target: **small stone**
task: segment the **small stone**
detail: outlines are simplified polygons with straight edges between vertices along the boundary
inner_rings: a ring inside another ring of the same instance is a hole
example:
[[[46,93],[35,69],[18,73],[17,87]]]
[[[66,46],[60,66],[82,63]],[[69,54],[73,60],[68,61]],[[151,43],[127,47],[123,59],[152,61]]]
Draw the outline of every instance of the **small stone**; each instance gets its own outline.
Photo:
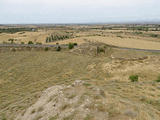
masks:
[[[128,109],[124,111],[124,115],[134,118],[137,116],[137,112],[134,111],[130,109]]]
[[[71,85],[74,86],[79,86],[83,84],[84,82],[81,80],[77,80]]]

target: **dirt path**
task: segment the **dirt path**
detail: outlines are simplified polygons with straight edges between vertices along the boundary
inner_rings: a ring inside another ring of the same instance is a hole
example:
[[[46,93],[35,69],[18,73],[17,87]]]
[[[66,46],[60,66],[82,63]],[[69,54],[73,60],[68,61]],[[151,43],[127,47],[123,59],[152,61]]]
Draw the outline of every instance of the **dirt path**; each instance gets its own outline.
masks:
[[[160,53],[160,43],[148,41],[145,41],[145,43],[143,47],[142,44],[143,46],[143,42],[140,42],[140,40],[137,40],[139,43],[139,47],[134,46],[134,44],[132,44],[132,46],[128,44],[127,46],[126,42],[123,46],[124,41],[126,40],[122,41],[124,40],[121,40],[122,43],[118,43],[114,42],[113,43],[107,39],[105,39],[101,37],[101,39],[97,39],[95,38],[91,40],[90,36],[88,39],[88,40],[96,42],[100,42],[105,43],[110,46],[116,48],[120,49],[133,50],[139,51],[150,52]],[[0,47],[28,47],[37,48],[52,47],[57,47],[57,45],[51,44],[47,45],[49,44],[36,45],[32,44],[34,45],[23,44],[25,45],[21,44],[0,44]],[[63,44],[60,45],[60,46],[65,48],[68,47],[67,45]],[[134,40],[135,43],[137,41],[135,40]],[[155,47],[153,46],[155,43]],[[146,44],[148,47],[145,46]],[[136,44],[138,44],[137,42]],[[150,44],[150,48],[149,46]]]

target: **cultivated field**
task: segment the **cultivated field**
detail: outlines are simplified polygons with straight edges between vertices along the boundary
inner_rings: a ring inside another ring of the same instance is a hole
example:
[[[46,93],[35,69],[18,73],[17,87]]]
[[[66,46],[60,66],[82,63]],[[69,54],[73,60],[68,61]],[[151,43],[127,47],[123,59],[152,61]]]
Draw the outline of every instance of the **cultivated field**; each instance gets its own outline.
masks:
[[[20,44],[22,43],[27,45],[28,41],[32,41],[36,44],[40,43],[45,44],[56,44],[57,42],[60,44],[67,44],[70,42],[77,42],[78,44],[82,44],[87,42],[89,41],[98,42],[102,42],[111,45],[122,47],[134,48],[145,49],[153,49],[160,50],[160,30],[158,25],[137,25],[133,26],[129,25],[121,25],[117,26],[111,25],[95,25],[91,26],[83,25],[75,26],[77,25],[74,25],[70,26],[50,26],[52,27],[46,26],[28,26],[28,30],[23,30],[24,27],[22,25],[20,30],[15,32],[3,32],[2,30],[7,28],[1,28],[2,33],[0,35],[0,43],[11,43],[11,42]],[[47,37],[50,37],[51,35],[56,36],[65,36],[67,35],[68,37],[62,39],[60,38],[52,40],[49,42],[46,41]],[[16,29],[16,27],[13,28]]]
[[[103,25],[86,25],[46,26],[40,25],[42,26],[28,26],[33,31],[23,31],[12,33],[0,33],[0,42],[6,44],[23,44],[28,44],[29,40],[33,42],[32,44],[38,44],[42,43],[42,48],[38,49],[29,46],[24,49],[18,49],[13,47],[9,48],[4,47],[0,49],[0,119],[5,120],[159,120],[160,118],[160,52],[156,52],[151,50],[160,50],[159,28],[155,25],[145,26],[145,30],[135,30],[137,27],[132,30],[129,25]],[[67,48],[53,49],[47,47],[43,47],[43,44],[57,44],[58,45],[70,43]],[[149,49],[152,51],[148,51],[129,49],[125,49],[114,47],[113,46],[145,49]],[[71,42],[79,44],[71,47]],[[15,39],[9,41],[7,39]]]

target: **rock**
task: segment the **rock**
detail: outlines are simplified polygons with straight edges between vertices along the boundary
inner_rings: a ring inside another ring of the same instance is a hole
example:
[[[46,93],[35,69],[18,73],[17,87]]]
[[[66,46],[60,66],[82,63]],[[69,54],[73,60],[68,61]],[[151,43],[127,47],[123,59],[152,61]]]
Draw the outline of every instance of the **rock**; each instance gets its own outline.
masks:
[[[42,92],[42,94],[35,104],[34,104],[27,109],[26,110],[24,114],[19,114],[15,120],[36,120],[34,119],[41,120],[49,120],[53,118],[57,120],[71,119],[74,120],[81,120],[85,119],[88,115],[93,117],[94,119],[95,120],[108,120],[108,115],[107,111],[102,111],[102,109],[105,110],[106,100],[103,100],[106,98],[101,99],[97,99],[99,100],[96,106],[94,97],[89,95],[92,94],[99,93],[100,95],[100,90],[97,86],[92,86],[96,88],[92,89],[88,89],[85,85],[84,87],[84,81],[80,80],[76,80],[72,85],[67,86],[63,85],[59,85],[51,87]]]
[[[83,85],[84,82],[81,80],[77,80],[71,85],[74,86],[78,86]]]
[[[135,112],[135,111],[131,109],[126,109],[128,110],[125,110],[123,114],[129,117],[134,118],[137,116],[137,112]]]

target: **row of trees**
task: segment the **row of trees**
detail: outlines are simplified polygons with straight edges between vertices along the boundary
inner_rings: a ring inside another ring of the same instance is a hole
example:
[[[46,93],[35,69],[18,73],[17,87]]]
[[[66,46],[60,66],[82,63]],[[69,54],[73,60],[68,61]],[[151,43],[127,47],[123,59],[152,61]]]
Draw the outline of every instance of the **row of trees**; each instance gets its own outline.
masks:
[[[16,44],[15,40],[16,41],[18,40],[16,39],[8,39],[8,42],[5,42],[4,40],[3,44]],[[37,42],[35,43],[32,41],[28,41],[28,43],[25,43],[31,45],[31,44],[42,45],[42,43],[41,42]],[[24,42],[21,42],[21,44],[25,44]]]
[[[146,31],[160,31],[160,28],[158,27],[153,28],[151,27],[128,27],[127,30],[133,30]]]
[[[46,38],[46,43],[57,41],[71,38],[71,35],[53,35],[53,34],[49,36]]]
[[[3,29],[0,29],[0,33],[12,33],[12,34],[17,32],[26,31],[36,31],[36,29],[30,28],[7,28]]]
[[[145,31],[149,31],[149,28],[147,27],[142,27],[138,26],[140,27],[128,27],[127,30],[136,30]]]
[[[75,43],[69,43],[68,45],[68,49],[72,49],[79,44]],[[61,47],[58,42],[56,45],[56,51],[61,51],[62,48]],[[45,47],[45,49],[43,50],[48,51],[49,49],[49,47]]]
[[[142,31],[160,31],[160,26],[151,27],[147,26],[130,26],[124,27],[124,26],[110,27],[106,27],[104,26],[100,29],[105,30],[124,30],[122,29],[127,28],[127,30],[133,30],[137,31],[135,30]]]

